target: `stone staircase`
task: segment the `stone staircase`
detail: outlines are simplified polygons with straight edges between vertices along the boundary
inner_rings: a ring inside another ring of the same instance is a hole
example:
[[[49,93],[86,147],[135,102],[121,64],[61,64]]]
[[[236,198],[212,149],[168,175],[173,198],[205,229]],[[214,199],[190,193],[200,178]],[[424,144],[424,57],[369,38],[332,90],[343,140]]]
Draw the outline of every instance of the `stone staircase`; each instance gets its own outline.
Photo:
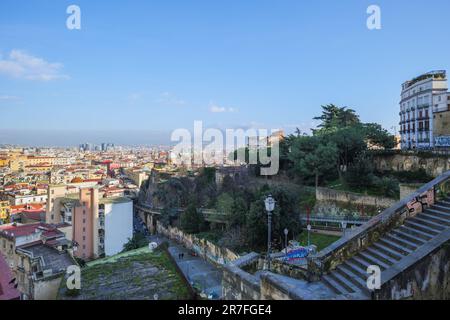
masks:
[[[402,260],[420,250],[425,250],[425,245],[450,228],[450,196],[436,203],[414,217],[405,220],[403,224],[399,227],[389,231],[381,236],[379,240],[339,265],[333,270],[327,274],[322,276],[322,282],[338,296],[358,297],[362,299],[370,299],[371,294],[367,287],[366,282],[368,275],[366,271],[368,266],[373,265],[378,265],[382,271],[381,278],[392,268],[401,263]]]

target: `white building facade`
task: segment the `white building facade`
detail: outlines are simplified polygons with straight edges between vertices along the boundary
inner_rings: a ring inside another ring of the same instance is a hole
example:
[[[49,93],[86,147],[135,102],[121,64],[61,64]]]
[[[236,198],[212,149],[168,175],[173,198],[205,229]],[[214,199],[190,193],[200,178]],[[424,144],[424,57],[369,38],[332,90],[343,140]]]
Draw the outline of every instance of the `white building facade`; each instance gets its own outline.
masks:
[[[404,83],[402,87],[400,106],[400,123],[401,145],[402,149],[428,149],[435,148],[436,139],[434,129],[436,114],[448,112],[448,102],[450,97],[447,84],[446,71],[434,71],[426,73]]]

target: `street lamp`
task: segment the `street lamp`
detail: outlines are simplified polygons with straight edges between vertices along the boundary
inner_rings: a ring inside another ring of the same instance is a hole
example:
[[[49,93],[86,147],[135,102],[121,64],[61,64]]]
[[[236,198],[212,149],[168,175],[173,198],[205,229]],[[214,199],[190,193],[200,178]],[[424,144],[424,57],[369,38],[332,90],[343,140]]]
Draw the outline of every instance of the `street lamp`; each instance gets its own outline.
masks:
[[[268,242],[267,261],[267,265],[269,271],[270,269],[270,264],[271,260],[270,256],[271,248],[271,234],[272,212],[274,211],[275,205],[275,201],[271,195],[267,195],[269,196],[264,200],[265,206],[266,212],[267,210],[268,222]]]
[[[288,229],[286,228],[284,229],[285,241],[285,254],[287,257],[287,243]]]

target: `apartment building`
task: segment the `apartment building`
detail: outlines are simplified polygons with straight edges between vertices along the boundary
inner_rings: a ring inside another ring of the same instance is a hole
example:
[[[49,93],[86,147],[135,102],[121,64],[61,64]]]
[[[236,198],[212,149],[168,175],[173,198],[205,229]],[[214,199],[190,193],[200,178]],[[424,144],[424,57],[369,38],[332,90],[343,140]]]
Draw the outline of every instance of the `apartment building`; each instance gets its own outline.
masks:
[[[446,71],[432,71],[405,82],[402,87],[400,106],[400,121],[401,149],[421,149],[444,148],[450,147],[450,94],[448,90]]]
[[[11,213],[11,209],[10,202],[8,201],[0,201],[0,224],[1,224],[8,219],[9,219]]]
[[[67,194],[61,197],[56,196],[65,192],[61,189],[57,190],[54,194],[50,194],[50,202],[51,210],[47,210],[46,223],[67,223],[72,225],[72,238],[75,243],[74,255],[82,259],[90,260],[105,256],[115,255],[123,250],[123,245],[132,237],[133,229],[133,205],[131,200],[124,197],[104,198],[100,191],[99,187],[81,188],[77,194]]]
[[[9,202],[12,206],[27,204],[41,203],[45,204],[47,201],[47,194],[39,194],[39,195],[34,193],[30,194],[20,194],[8,193],[6,196]]]
[[[0,253],[3,257],[11,270],[22,299],[29,299],[40,300],[55,299],[61,279],[66,272],[68,266],[77,264],[72,257],[72,242],[67,239],[63,230],[69,226],[64,224],[58,225],[52,225],[41,223],[23,225],[14,223],[0,226]]]

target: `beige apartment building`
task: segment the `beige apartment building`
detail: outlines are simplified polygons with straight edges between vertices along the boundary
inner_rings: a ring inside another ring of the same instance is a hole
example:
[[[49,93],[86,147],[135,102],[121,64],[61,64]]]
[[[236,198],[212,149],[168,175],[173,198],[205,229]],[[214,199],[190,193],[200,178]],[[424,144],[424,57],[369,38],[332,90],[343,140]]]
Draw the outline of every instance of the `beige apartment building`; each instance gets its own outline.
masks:
[[[49,203],[46,215],[46,223],[65,223],[71,225],[71,231],[66,233],[66,237],[75,241],[74,255],[84,260],[90,260],[119,253],[123,249],[123,245],[132,237],[133,229],[133,205],[131,200],[125,197],[103,198],[98,187],[92,187],[80,188],[77,193],[68,193],[64,186],[51,186],[49,189]]]

